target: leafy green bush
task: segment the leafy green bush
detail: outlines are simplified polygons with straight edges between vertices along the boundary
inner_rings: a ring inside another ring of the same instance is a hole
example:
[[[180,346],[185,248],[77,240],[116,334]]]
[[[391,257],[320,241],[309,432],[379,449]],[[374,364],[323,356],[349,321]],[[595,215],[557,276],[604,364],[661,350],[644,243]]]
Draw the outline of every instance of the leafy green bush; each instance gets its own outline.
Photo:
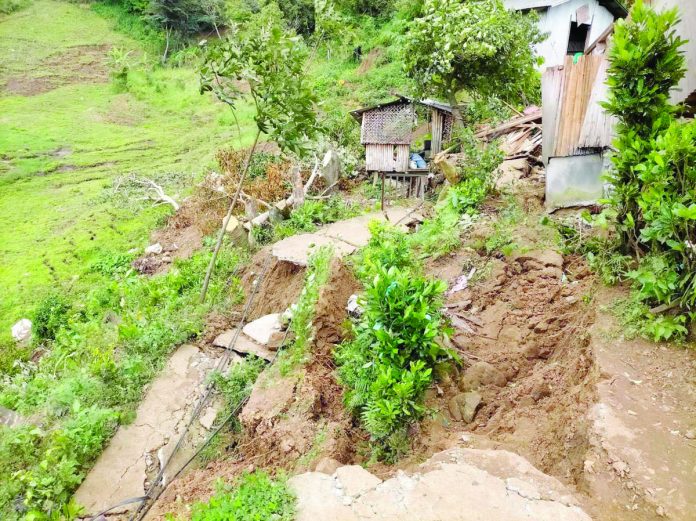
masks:
[[[482,145],[476,140],[469,128],[456,133],[455,139],[461,146],[463,158],[457,163],[457,169],[462,181],[456,185],[449,188],[435,209],[435,216],[423,223],[418,232],[411,237],[411,243],[424,256],[439,256],[449,253],[460,245],[460,222],[470,222],[477,212],[477,209],[491,190],[493,181],[493,173],[504,158],[496,144]]]
[[[332,223],[359,215],[362,211],[358,206],[350,203],[338,196],[334,196],[327,200],[307,200],[299,207],[291,212],[290,218],[275,225],[273,233],[273,240],[278,240],[302,232],[312,232],[316,230],[319,225]]]
[[[64,296],[55,293],[48,296],[41,301],[34,313],[33,322],[33,330],[39,340],[53,340],[60,327],[64,326],[70,309],[70,305]]]
[[[443,281],[426,279],[409,267],[414,261],[408,258],[408,250],[400,238],[383,227],[375,227],[378,237],[391,235],[392,240],[380,244],[376,241],[367,246],[375,255],[362,254],[363,265],[358,265],[358,273],[365,285],[365,292],[360,301],[364,311],[359,320],[353,324],[353,339],[342,344],[336,352],[340,381],[346,388],[345,400],[347,407],[361,418],[374,443],[375,456],[379,458],[394,459],[399,457],[405,446],[404,441],[407,427],[424,415],[423,394],[433,380],[432,370],[436,363],[453,357],[453,353],[440,346],[438,338],[449,333],[440,312],[445,285]],[[383,260],[393,260],[397,265],[382,265]]]
[[[610,66],[608,73],[609,96],[605,108],[618,119],[617,129],[616,152],[612,157],[613,168],[607,176],[613,187],[609,201],[623,252],[633,252],[639,260],[637,268],[626,275],[632,280],[638,297],[646,306],[654,306],[662,311],[681,307],[682,317],[648,317],[653,329],[652,338],[679,337],[686,333],[685,325],[696,302],[696,260],[693,231],[696,218],[696,122],[682,122],[675,119],[677,108],[670,103],[670,92],[685,75],[685,59],[680,49],[684,42],[673,30],[678,20],[677,10],[658,13],[637,1],[629,19],[618,22],[609,56]]]
[[[30,4],[30,0],[0,0],[0,14],[9,14],[18,10],[22,9]]]
[[[404,67],[406,72],[416,83],[419,93],[438,96],[447,100],[453,108],[455,121],[462,122],[462,116],[458,108],[457,94],[464,89],[472,96],[488,97],[492,95],[509,100],[516,100],[526,95],[528,99],[539,99],[540,82],[538,73],[535,68],[537,61],[532,47],[543,39],[534,12],[530,15],[507,9],[502,0],[473,0],[465,2],[458,0],[425,0],[421,13],[412,20],[408,27],[403,48]]]
[[[191,521],[264,521],[269,520],[290,521],[294,519],[296,499],[283,479],[273,479],[264,472],[243,473],[232,487],[219,484],[217,493],[206,503],[198,503],[193,506]]]

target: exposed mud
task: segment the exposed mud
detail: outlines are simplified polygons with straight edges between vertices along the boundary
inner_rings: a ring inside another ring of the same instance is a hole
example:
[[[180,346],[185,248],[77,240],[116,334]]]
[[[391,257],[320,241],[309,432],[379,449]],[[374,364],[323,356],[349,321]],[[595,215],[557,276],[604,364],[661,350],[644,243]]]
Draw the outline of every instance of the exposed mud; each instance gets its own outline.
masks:
[[[348,316],[345,307],[348,297],[360,288],[352,273],[340,260],[332,261],[330,278],[321,291],[315,311],[315,335],[310,358],[301,371],[282,376],[276,366],[272,366],[261,375],[247,404],[240,415],[244,433],[234,441],[234,448],[228,456],[210,463],[203,469],[191,470],[185,478],[172,483],[151,511],[149,518],[161,518],[168,512],[185,512],[187,503],[207,497],[214,491],[215,481],[220,478],[230,480],[242,470],[253,468],[285,469],[295,472],[311,469],[322,457],[331,457],[343,463],[354,462],[357,442],[365,436],[353,424],[342,403],[342,390],[335,378],[332,349],[345,338],[343,325]],[[269,271],[257,296],[258,305],[253,316],[265,314],[270,310],[281,311],[296,300],[302,285],[304,269],[277,260]],[[245,277],[247,285],[262,268],[264,255],[258,254]]]
[[[84,83],[105,83],[109,81],[108,68],[106,61],[106,56],[111,45],[105,44],[103,45],[83,45],[71,47],[62,52],[51,55],[44,59],[36,69],[43,71],[40,76],[25,75],[0,78],[0,82],[4,84],[2,90],[9,95],[28,96],[39,95],[65,85]]]

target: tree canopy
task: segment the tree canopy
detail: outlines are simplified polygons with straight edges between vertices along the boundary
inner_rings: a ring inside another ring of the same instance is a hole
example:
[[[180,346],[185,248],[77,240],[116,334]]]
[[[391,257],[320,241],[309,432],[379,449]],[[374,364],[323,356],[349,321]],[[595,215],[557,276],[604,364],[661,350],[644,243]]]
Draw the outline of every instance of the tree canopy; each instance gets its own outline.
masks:
[[[536,70],[537,60],[533,52],[533,46],[543,40],[534,15],[528,15],[506,9],[502,0],[425,0],[420,15],[409,24],[404,43],[404,61],[406,73],[414,80],[420,95],[432,95],[446,98],[454,107],[458,91],[466,90],[471,94],[485,96],[494,94],[500,97],[515,100],[521,97],[536,98],[539,82]],[[454,115],[461,121],[458,111]]]
[[[281,149],[299,154],[303,153],[308,139],[315,135],[317,128],[314,107],[315,97],[305,76],[304,70],[307,53],[302,38],[283,29],[277,7],[271,5],[256,16],[256,22],[243,32],[233,29],[225,40],[209,47],[206,60],[201,70],[201,92],[211,91],[222,101],[234,109],[237,101],[244,95],[242,86],[247,85],[256,110],[255,121],[259,131],[278,143]]]

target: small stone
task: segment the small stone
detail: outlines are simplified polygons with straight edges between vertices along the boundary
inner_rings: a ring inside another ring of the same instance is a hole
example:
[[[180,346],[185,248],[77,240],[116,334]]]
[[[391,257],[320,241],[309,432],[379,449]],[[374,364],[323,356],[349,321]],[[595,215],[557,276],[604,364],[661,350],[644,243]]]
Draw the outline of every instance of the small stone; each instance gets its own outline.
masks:
[[[163,249],[162,245],[160,243],[157,243],[150,245],[145,248],[145,254],[150,255],[158,255],[162,253]]]
[[[472,391],[457,395],[449,401],[448,406],[450,413],[455,421],[463,421],[466,425],[472,422],[482,401],[481,395],[477,392]]]
[[[665,517],[666,515],[666,513],[663,507],[662,506],[658,506],[656,509],[656,514],[661,517]]]
[[[691,429],[686,431],[685,436],[687,439],[692,440],[696,439],[696,431],[695,429]]]

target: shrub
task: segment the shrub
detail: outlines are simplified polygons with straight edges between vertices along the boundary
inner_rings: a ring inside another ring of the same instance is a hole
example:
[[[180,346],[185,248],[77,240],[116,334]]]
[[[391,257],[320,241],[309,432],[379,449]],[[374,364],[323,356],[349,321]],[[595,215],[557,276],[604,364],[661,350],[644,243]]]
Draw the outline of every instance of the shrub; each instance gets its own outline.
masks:
[[[404,448],[404,439],[407,427],[424,415],[423,394],[433,380],[432,370],[435,364],[454,355],[439,345],[438,338],[449,333],[441,314],[442,298],[446,285],[443,281],[426,279],[407,267],[414,261],[407,261],[406,250],[398,236],[393,241],[381,244],[385,251],[380,252],[373,258],[363,254],[364,265],[359,267],[358,273],[365,284],[365,292],[360,301],[364,313],[353,325],[353,339],[342,344],[336,352],[340,381],[346,388],[345,400],[347,407],[361,418],[374,443],[375,457],[390,459],[399,457]],[[383,265],[381,260],[393,259],[403,267]],[[385,236],[385,229],[376,228],[377,233]],[[373,242],[370,246],[373,252],[380,247]]]
[[[258,471],[251,473],[243,473],[232,487],[218,483],[218,492],[206,503],[198,503],[193,506],[191,521],[220,521],[224,520],[237,521],[263,521],[272,519],[279,521],[292,521],[295,513],[295,497],[283,479],[273,479],[264,472]]]
[[[678,308],[687,313],[696,303],[696,247],[693,243],[693,223],[696,219],[696,122],[681,122],[675,119],[676,107],[669,102],[670,93],[685,74],[685,59],[680,49],[685,42],[672,30],[678,22],[677,10],[658,13],[637,1],[629,19],[618,22],[609,56],[610,66],[608,73],[609,96],[604,108],[618,119],[615,152],[612,157],[612,169],[607,177],[613,187],[609,201],[623,252],[633,252],[639,260],[637,268],[628,273],[639,299],[647,306],[656,306],[655,312]],[[687,317],[665,317],[650,317],[648,322],[653,325],[653,339],[684,335]]]
[[[65,297],[58,294],[51,294],[40,302],[34,313],[33,322],[33,329],[39,340],[49,340],[54,339],[59,328],[65,324],[70,307]]]
[[[303,362],[313,339],[314,332],[313,321],[320,291],[326,283],[330,274],[330,265],[333,254],[333,250],[329,247],[323,247],[309,257],[308,269],[305,275],[304,285],[297,302],[291,308],[292,316],[289,328],[294,337],[293,343],[284,351],[279,362],[281,374],[285,374],[295,366]]]

